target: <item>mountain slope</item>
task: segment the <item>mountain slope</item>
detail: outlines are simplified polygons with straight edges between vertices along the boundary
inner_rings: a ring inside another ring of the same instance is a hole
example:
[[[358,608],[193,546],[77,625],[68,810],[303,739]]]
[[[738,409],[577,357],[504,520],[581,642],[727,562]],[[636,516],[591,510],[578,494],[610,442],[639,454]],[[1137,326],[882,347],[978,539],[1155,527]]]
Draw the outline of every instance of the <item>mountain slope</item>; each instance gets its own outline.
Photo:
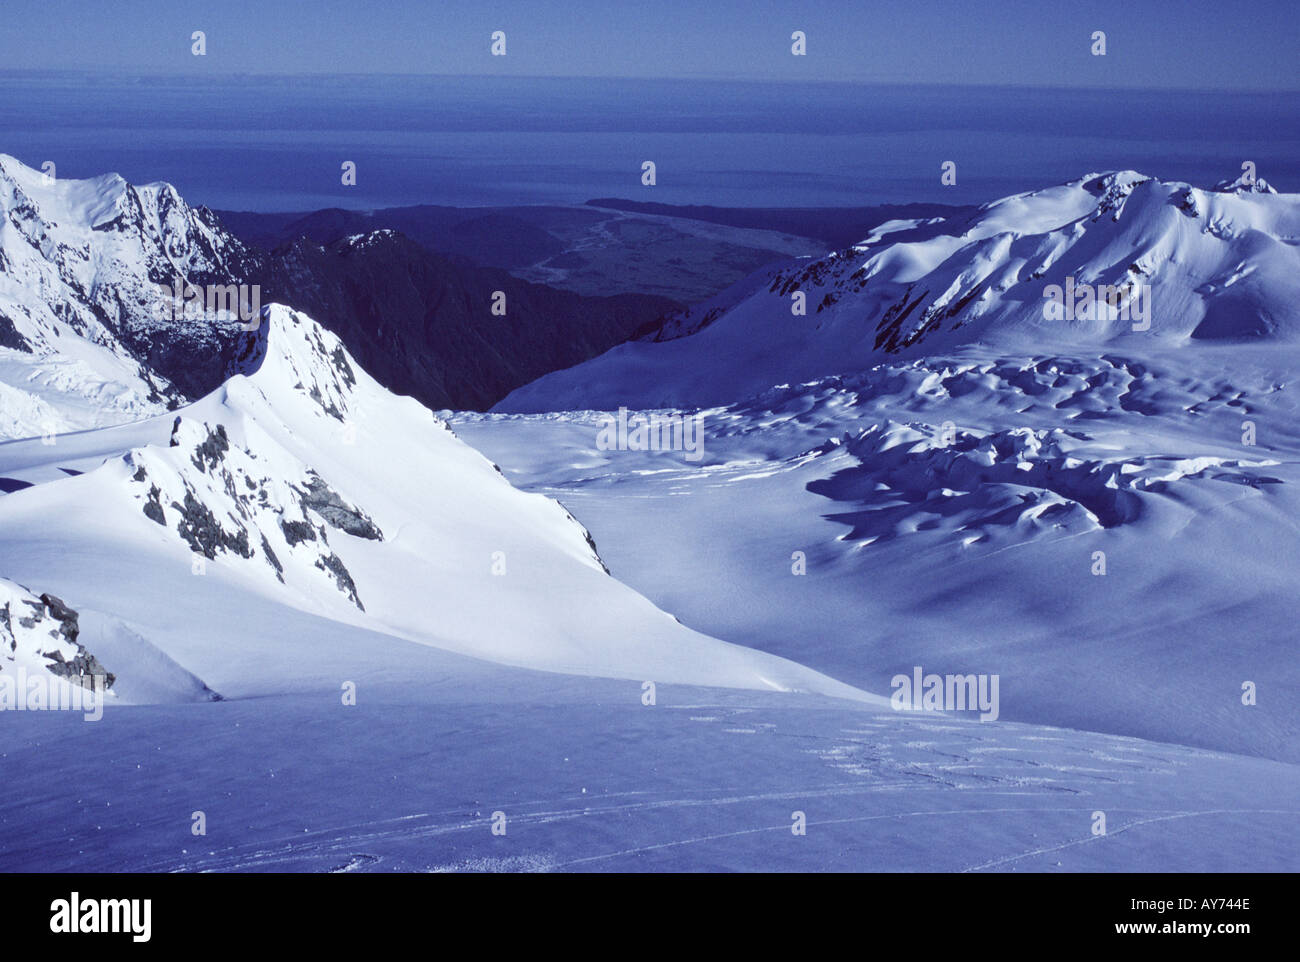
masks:
[[[240,297],[246,318],[272,299],[306,311],[334,330],[385,386],[435,407],[486,407],[521,383],[600,353],[678,305],[664,298],[639,295],[588,297],[518,280],[506,272],[439,257],[393,231],[380,231],[339,239],[327,248],[303,240],[268,253],[239,242],[207,208],[191,208],[169,184],[133,186],[114,174],[88,180],[54,180],[0,154],[0,438],[45,435],[115,424],[159,413],[206,394],[220,386],[240,333]],[[201,292],[207,311],[175,299],[191,286]],[[497,290],[505,294],[505,317],[491,312]]]
[[[430,408],[485,409],[512,389],[541,375],[600,354],[679,305],[665,298],[636,294],[590,297],[520,280],[501,269],[482,267],[432,254],[402,234],[388,229],[340,238],[324,246],[301,238],[274,251],[261,278],[264,298],[295,306],[337,334],[359,362],[390,390],[412,396]],[[492,311],[499,291],[504,315]]]
[[[510,412],[710,405],[737,400],[779,384],[862,370],[891,356],[915,357],[979,341],[1021,354],[1045,354],[1075,346],[1142,351],[1197,342],[1264,340],[1289,344],[1300,340],[1300,196],[1276,194],[1264,184],[1229,184],[1210,191],[1159,181],[1130,171],[1098,175],[988,204],[973,214],[929,223],[903,221],[883,226],[860,244],[816,260],[757,275],[678,317],[640,342],[622,345],[587,364],[552,374],[512,393],[496,409]],[[1083,288],[1100,293],[1103,286],[1116,290],[1114,298],[1083,302]],[[801,295],[807,314],[791,312]],[[1078,294],[1064,305],[1067,290]]]
[[[79,631],[78,614],[55,596],[47,594],[37,596],[23,586],[0,578],[0,685],[4,685],[5,710],[14,708],[13,699],[25,699],[28,694],[27,682],[34,676],[42,678],[45,690],[57,690],[64,685],[110,690],[116,678],[78,640]],[[65,699],[70,692],[60,692]]]
[[[225,323],[215,318],[179,320],[160,316],[160,286],[171,288],[177,277],[196,285],[223,284],[243,278],[257,262],[253,253],[223,231],[210,211],[190,208],[168,184],[133,187],[115,174],[84,181],[51,179],[0,154],[0,375],[6,404],[0,422],[0,437],[48,433],[120,422],[165,410],[190,394],[207,392],[213,373],[221,370],[220,347],[230,336]]]
[[[196,637],[176,637],[173,625],[202,619],[214,601],[206,585],[219,584],[229,606],[245,596],[496,662],[579,674],[777,689],[797,688],[858,697],[851,689],[786,661],[707,638],[684,627],[607,574],[587,533],[562,506],[546,497],[521,493],[419,403],[389,394],[352,361],[336,337],[302,315],[274,305],[259,330],[242,336],[223,387],[174,413],[110,430],[0,445],[0,473],[18,489],[0,499],[0,552],[4,576],[56,592],[70,603],[113,617],[224,695],[232,684],[274,683],[287,669],[256,679],[220,667],[220,657],[243,651],[237,638],[201,644]]]
[[[748,279],[635,342],[516,391],[487,416],[458,418],[458,430],[502,464],[512,481],[569,500],[591,528],[613,572],[707,633],[794,659],[878,693],[914,666],[1001,674],[1006,718],[1295,760],[1300,719],[1291,700],[1247,702],[1256,687],[1279,693],[1300,684],[1294,655],[1300,438],[1292,379],[1300,357],[1300,197],[1237,181],[1206,191],[1128,173],[1099,175],[987,205],[970,218],[890,224],[850,250]],[[629,424],[663,408],[700,417],[699,457],[600,443],[606,412],[624,407]],[[1070,317],[1045,316],[1045,287],[1071,283],[1120,287],[1122,304],[1149,297],[1149,315],[1124,318],[1111,306]],[[806,296],[806,317],[789,311],[795,293]]]

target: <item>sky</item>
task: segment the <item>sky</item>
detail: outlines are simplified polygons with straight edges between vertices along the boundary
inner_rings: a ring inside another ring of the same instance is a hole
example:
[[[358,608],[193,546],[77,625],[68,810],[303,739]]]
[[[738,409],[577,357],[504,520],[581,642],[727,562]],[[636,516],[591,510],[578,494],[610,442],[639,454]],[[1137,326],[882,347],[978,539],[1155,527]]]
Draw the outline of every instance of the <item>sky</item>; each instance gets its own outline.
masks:
[[[919,83],[960,83],[1133,88],[1300,90],[1300,21],[1295,0],[882,0],[795,2],[768,0],[567,0],[560,2],[493,0],[165,0],[5,0],[0,15],[0,66],[22,70],[100,70],[136,73],[382,73],[703,78]],[[506,33],[506,57],[490,55],[490,34],[498,29]],[[806,34],[807,56],[791,55],[791,34],[798,29]],[[191,34],[205,32],[207,52],[202,58],[191,54]],[[1106,33],[1106,56],[1092,55],[1092,33]]]

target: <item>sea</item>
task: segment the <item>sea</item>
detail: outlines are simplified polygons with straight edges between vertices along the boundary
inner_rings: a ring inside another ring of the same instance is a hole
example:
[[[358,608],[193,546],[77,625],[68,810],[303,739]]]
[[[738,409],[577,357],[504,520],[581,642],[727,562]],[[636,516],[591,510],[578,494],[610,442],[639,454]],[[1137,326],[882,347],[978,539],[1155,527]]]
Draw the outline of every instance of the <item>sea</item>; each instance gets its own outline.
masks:
[[[36,168],[53,161],[57,177],[85,177],[115,171],[134,183],[171,182],[189,202],[219,209],[269,212],[418,205],[495,206],[580,203],[599,197],[731,207],[849,207],[917,201],[975,204],[1105,170],[1126,169],[1204,187],[1240,175],[1246,163],[1282,192],[1300,192],[1300,93],[801,83],[469,76],[167,75],[0,71],[0,150]],[[355,184],[345,184],[344,164],[355,164]],[[646,162],[654,163],[654,185],[644,183]]]

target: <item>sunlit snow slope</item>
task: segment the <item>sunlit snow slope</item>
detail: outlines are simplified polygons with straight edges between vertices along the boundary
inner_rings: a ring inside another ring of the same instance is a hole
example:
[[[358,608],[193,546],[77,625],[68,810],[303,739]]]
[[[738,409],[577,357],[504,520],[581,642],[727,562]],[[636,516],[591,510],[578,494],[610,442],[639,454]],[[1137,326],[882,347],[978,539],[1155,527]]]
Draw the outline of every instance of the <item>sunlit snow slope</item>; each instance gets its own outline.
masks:
[[[1134,352],[1185,344],[1263,341],[1294,345],[1300,338],[1300,195],[1275,193],[1264,181],[1202,189],[1127,172],[1088,175],[1074,182],[985,204],[972,215],[917,224],[896,222],[847,250],[756,275],[704,303],[650,339],[624,344],[587,363],[549,375],[517,390],[494,408],[503,412],[709,405],[732,402],[776,385],[853,372],[892,356],[921,356],[980,341],[1008,351],[1040,355],[1073,347]],[[1045,289],[1072,284],[1115,287],[1117,298],[1072,318],[1045,316]],[[1149,304],[1145,319],[1133,320]],[[794,314],[799,299],[806,313]]]
[[[892,223],[850,250],[748,279],[658,334],[517,390],[488,417],[463,416],[457,428],[523,486],[564,499],[592,530],[612,571],[701,631],[790,657],[874,692],[913,669],[1001,674],[1004,716],[1300,761],[1300,630],[1300,431],[1294,381],[1300,358],[1300,196],[1238,181],[1206,190],[1119,171],[997,201],[958,221]],[[600,450],[596,442],[606,410],[703,409],[704,457],[693,465],[679,453]],[[1071,319],[1046,317],[1044,289],[1068,284],[1119,287],[1119,307],[1149,296],[1149,313],[1125,317],[1111,303]],[[799,292],[806,296],[806,316],[790,310]],[[806,575],[794,574],[796,552],[806,558]],[[1248,687],[1261,693],[1256,704],[1242,704]]]
[[[550,498],[518,492],[482,456],[456,439],[444,423],[411,399],[390,395],[353,363],[334,336],[300,314],[274,306],[256,334],[245,335],[229,379],[219,392],[170,414],[124,427],[0,445],[0,475],[14,491],[0,499],[0,570],[7,577],[117,618],[218,690],[275,684],[265,672],[232,663],[232,657],[273,660],[274,651],[246,652],[211,613],[259,599],[499,662],[578,674],[853,694],[849,689],[780,659],[736,648],[688,630],[606,573],[584,528]]]

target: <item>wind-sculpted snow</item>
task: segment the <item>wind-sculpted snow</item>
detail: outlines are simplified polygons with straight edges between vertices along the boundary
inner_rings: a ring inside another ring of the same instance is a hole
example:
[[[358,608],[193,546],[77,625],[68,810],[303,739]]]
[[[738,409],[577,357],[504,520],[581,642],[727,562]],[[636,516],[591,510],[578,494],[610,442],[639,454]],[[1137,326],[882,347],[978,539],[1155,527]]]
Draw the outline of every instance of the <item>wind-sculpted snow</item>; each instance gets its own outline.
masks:
[[[1019,353],[1004,344],[970,345],[920,356],[879,355],[856,371],[782,383],[702,410],[704,458],[694,464],[671,452],[599,449],[595,441],[609,414],[600,410],[526,415],[457,416],[457,431],[496,460],[517,484],[563,499],[591,528],[609,568],[694,628],[793,658],[870,691],[887,692],[892,678],[921,664],[936,671],[996,673],[1002,678],[1002,717],[1296,760],[1300,723],[1292,701],[1243,705],[1243,684],[1288,688],[1300,683],[1294,655],[1294,599],[1300,591],[1300,404],[1292,385],[1300,352],[1290,343],[1169,346],[1159,351],[1134,340]],[[589,394],[635,400],[636,391],[600,382]],[[680,352],[697,335],[646,347]]]
[[[1056,536],[1135,523],[1155,505],[1183,505],[1184,523],[1192,524],[1191,487],[1233,492],[1231,485],[1259,489],[1284,482],[1271,470],[1283,461],[1239,445],[1242,418],[1284,414],[1291,406],[1275,409],[1285,383],[1282,371],[1253,371],[1236,381],[1220,376],[1205,381],[1177,368],[1158,368],[1110,354],[1096,360],[1061,355],[1025,361],[973,351],[966,354],[881,364],[858,374],[774,388],[753,399],[709,412],[715,441],[760,434],[777,449],[783,434],[794,449],[808,432],[833,431],[835,436],[792,460],[830,456],[851,465],[808,485],[811,492],[860,507],[833,515],[852,528],[847,538],[868,543],[917,532],[942,531],[963,545],[1018,543],[1045,534]]]
[[[1139,519],[1146,498],[1180,496],[1170,488],[1189,478],[1255,487],[1283,482],[1259,470],[1278,461],[1153,455],[1090,458],[1071,453],[1083,449],[1090,436],[1053,429],[1040,431],[1022,428],[984,433],[959,431],[949,440],[929,425],[915,427],[888,423],[870,427],[840,446],[859,463],[809,485],[809,490],[837,501],[858,504],[862,509],[831,516],[852,527],[845,537],[869,543],[925,530],[944,529],[965,544],[1021,544],[1041,534],[1077,534],[1091,529],[1116,527]]]

